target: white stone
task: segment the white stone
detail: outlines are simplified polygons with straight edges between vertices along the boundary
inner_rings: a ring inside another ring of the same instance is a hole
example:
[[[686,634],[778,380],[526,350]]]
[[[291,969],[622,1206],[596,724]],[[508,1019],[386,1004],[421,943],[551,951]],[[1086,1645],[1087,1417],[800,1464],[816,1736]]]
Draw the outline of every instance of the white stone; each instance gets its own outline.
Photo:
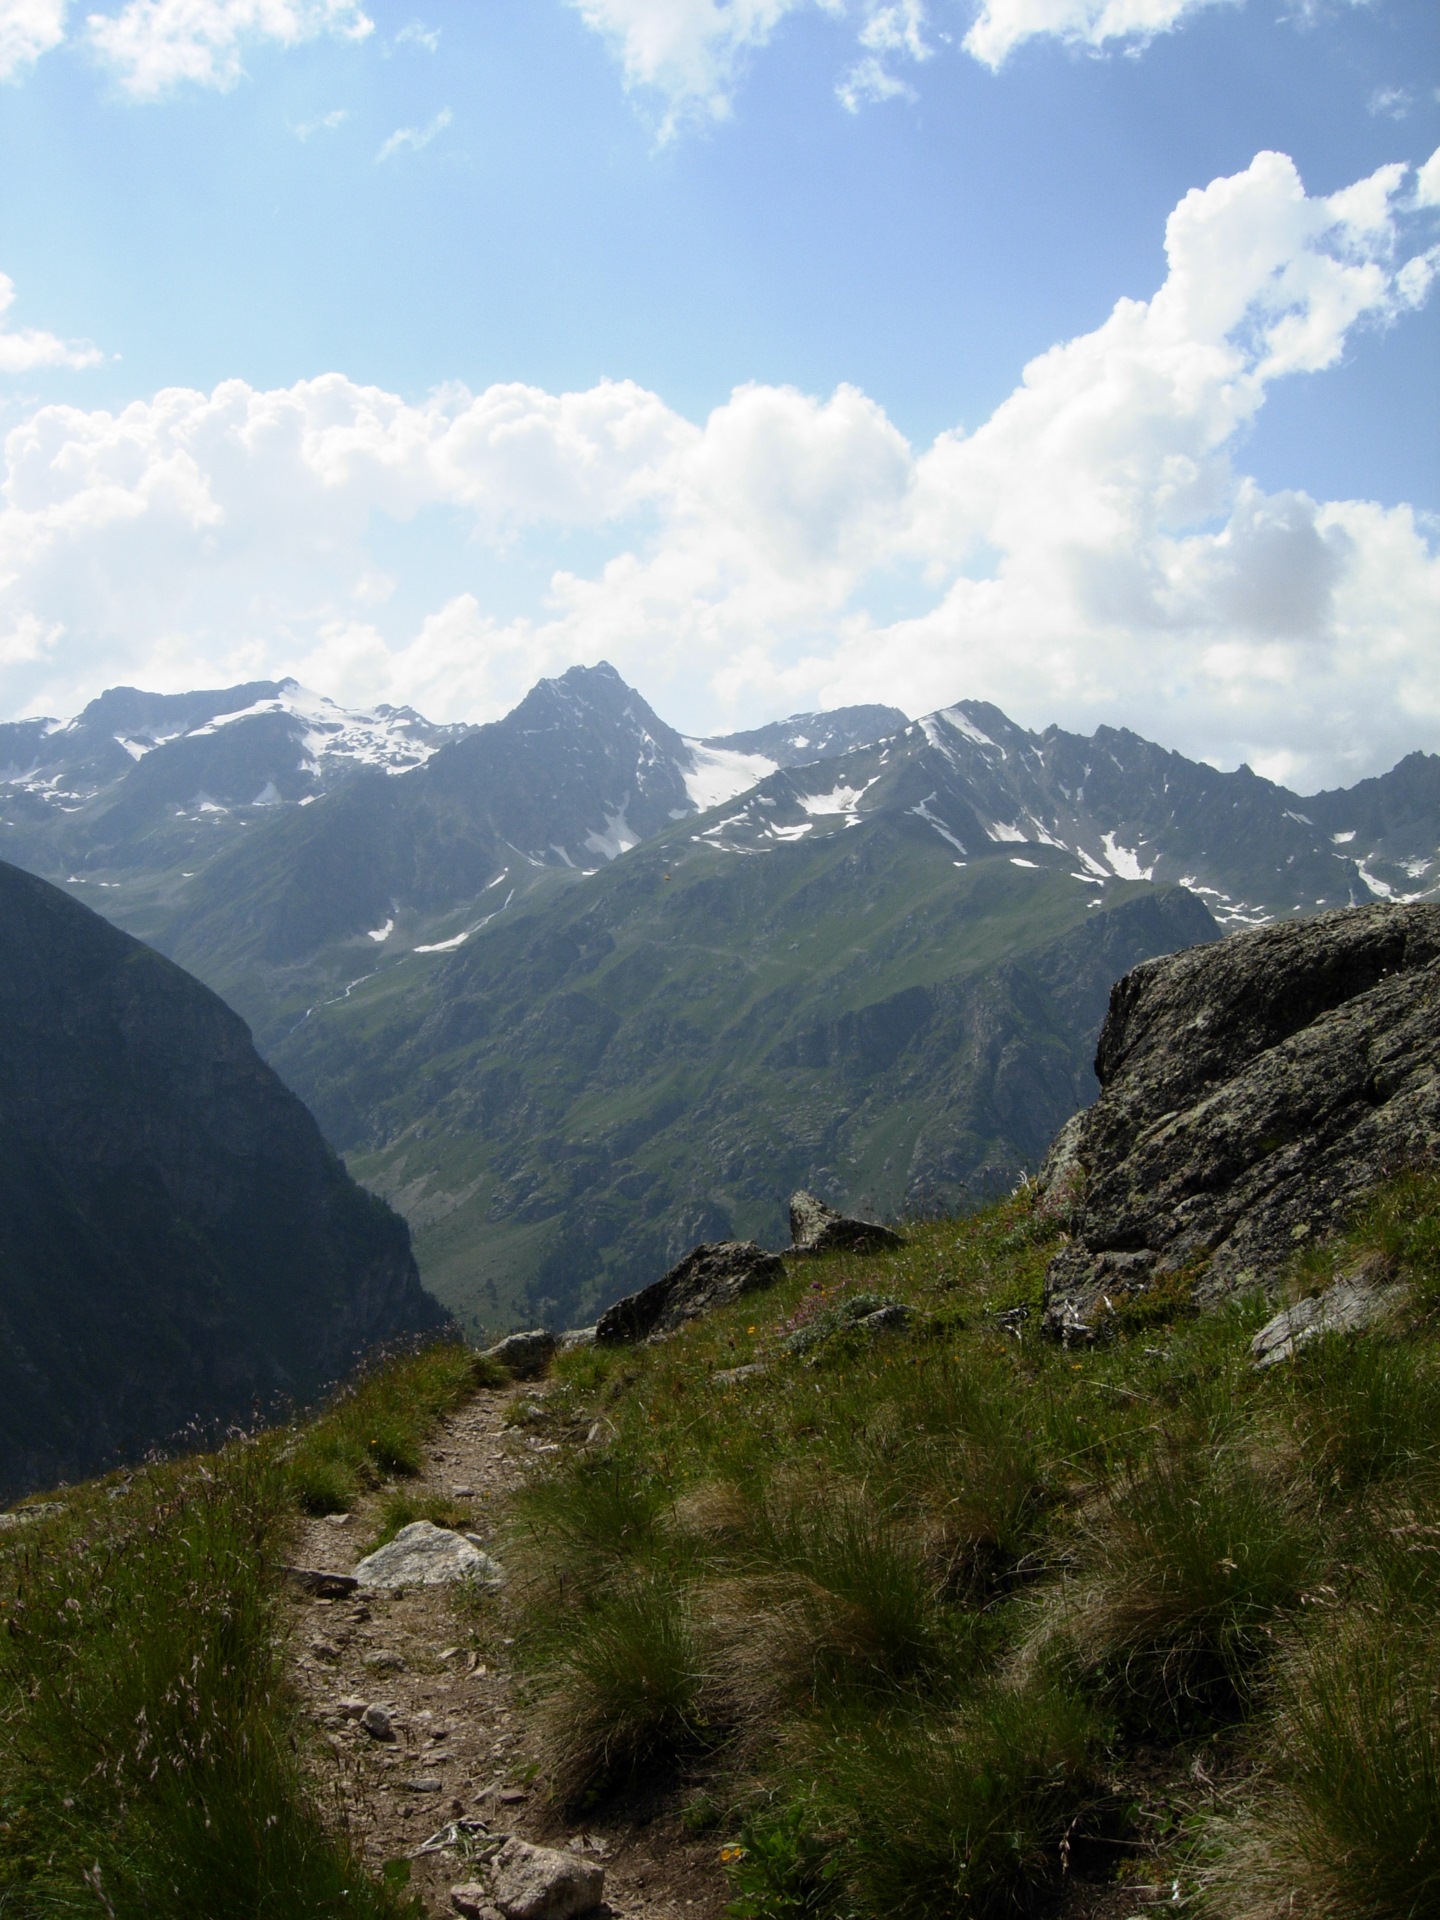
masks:
[[[361,1590],[392,1589],[436,1585],[466,1579],[489,1585],[499,1584],[502,1577],[498,1563],[460,1534],[422,1519],[401,1529],[393,1540],[359,1562],[354,1573]]]

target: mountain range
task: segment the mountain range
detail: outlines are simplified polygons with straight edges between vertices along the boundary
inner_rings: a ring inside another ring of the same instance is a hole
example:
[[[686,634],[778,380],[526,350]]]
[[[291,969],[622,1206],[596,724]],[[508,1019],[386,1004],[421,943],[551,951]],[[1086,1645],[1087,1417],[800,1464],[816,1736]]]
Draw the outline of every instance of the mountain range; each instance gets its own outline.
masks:
[[[1142,959],[1243,926],[1378,898],[1440,898],[1440,757],[1417,753],[1360,786],[1303,798],[1243,769],[1221,773],[1121,730],[1026,732],[992,706],[967,701],[913,723],[893,708],[850,708],[705,740],[682,737],[604,663],[540,682],[509,716],[483,727],[439,728],[402,709],[353,716],[287,682],[163,698],[114,689],[67,726],[27,721],[0,730],[0,847],[172,955],[232,1003],[357,1174],[407,1214],[427,1284],[472,1324],[574,1319],[646,1277],[695,1238],[778,1232],[789,1188],[816,1184],[842,1203],[892,1213],[953,1206],[1012,1180],[1095,1087],[1089,1061],[1112,980]]]

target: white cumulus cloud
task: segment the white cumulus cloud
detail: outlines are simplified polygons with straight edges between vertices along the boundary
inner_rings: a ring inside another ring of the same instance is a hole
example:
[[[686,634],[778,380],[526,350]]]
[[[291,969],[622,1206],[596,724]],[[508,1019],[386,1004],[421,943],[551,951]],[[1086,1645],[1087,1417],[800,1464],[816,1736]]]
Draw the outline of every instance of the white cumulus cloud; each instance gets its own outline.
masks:
[[[100,364],[105,356],[88,341],[64,341],[52,333],[31,329],[10,329],[4,320],[16,298],[14,284],[8,275],[0,273],[0,373],[23,373],[45,368],[59,367],[82,369]]]
[[[90,13],[86,25],[91,45],[114,72],[123,89],[137,99],[154,98],[185,82],[224,90],[242,78],[245,47],[270,41],[288,47],[328,34],[354,40],[367,37],[374,25],[355,0],[129,0],[118,13]]]
[[[63,41],[69,0],[0,0],[0,81],[15,79],[42,55]]]
[[[1221,4],[1223,0],[985,0],[962,45],[984,65],[997,70],[1015,48],[1033,37],[1048,36],[1072,44],[1098,49],[1116,41],[1138,46],[1162,32],[1169,31],[1202,6]]]
[[[333,374],[267,393],[233,380],[209,394],[173,389],[114,413],[51,405],[15,425],[4,442],[0,557],[0,684],[9,710],[63,712],[117,679],[167,687],[294,670],[344,700],[410,700],[440,717],[489,718],[542,673],[606,655],[682,725],[704,730],[837,700],[893,700],[915,713],[967,695],[989,697],[1029,724],[1127,724],[1192,754],[1320,785],[1379,769],[1413,746],[1440,746],[1440,567],[1434,527],[1406,507],[1263,490],[1235,461],[1272,384],[1333,367],[1361,328],[1386,327],[1426,294],[1431,276],[1429,174],[1390,166],[1332,196],[1308,196],[1290,159],[1266,152],[1242,172],[1186,194],[1167,222],[1167,275],[1149,300],[1121,299],[1102,323],[1032,360],[1012,393],[978,429],[914,449],[870,397],[845,385],[827,398],[751,384],[697,422],[630,382],[559,395],[521,384],[443,391],[418,404]],[[421,571],[406,576],[405,524],[459,516],[450,582],[426,602]],[[541,581],[500,611],[487,604],[486,569],[520,553]]]

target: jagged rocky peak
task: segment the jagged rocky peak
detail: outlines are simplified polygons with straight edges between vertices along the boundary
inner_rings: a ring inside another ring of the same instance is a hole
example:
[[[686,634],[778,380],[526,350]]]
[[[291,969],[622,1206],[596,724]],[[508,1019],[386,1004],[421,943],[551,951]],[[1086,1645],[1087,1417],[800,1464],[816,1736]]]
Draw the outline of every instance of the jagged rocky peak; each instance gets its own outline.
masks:
[[[1227,773],[1187,759],[1124,729],[1101,727],[1089,738],[1055,728],[1029,733],[987,702],[965,701],[923,718],[876,744],[816,763],[776,770],[701,833],[716,846],[751,851],[856,827],[867,814],[908,814],[949,846],[958,863],[999,856],[1025,867],[1064,868],[1079,884],[1099,888],[1114,880],[1182,884],[1203,897],[1221,925],[1232,929],[1382,898],[1440,899],[1440,756],[1412,755],[1389,773],[1347,792],[1304,799],[1242,768]]]
[[[307,1111],[257,1055],[243,1022],[201,983],[46,882],[0,862],[0,1358],[0,1497],[134,1460],[188,1427],[247,1420],[257,1406],[313,1396],[377,1343],[443,1326],[446,1317],[420,1286],[404,1222],[351,1180]]]
[[[1041,1175],[1042,1204],[1066,1211],[1073,1233],[1046,1276],[1046,1324],[1068,1338],[1092,1337],[1123,1296],[1145,1292],[1166,1274],[1194,1271],[1202,1302],[1243,1286],[1274,1286],[1295,1248],[1324,1233],[1390,1171],[1440,1155],[1440,905],[1383,903],[1275,926],[1148,962],[1123,977],[1114,990],[1096,1057],[1101,1097],[1062,1131]]]

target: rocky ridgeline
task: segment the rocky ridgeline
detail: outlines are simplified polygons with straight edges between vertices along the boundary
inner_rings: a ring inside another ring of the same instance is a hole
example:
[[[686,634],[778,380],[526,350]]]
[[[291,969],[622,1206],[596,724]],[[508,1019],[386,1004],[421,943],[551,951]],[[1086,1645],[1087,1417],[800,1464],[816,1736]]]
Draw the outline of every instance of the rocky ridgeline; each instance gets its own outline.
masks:
[[[1093,1338],[1119,1300],[1143,1293],[1167,1276],[1194,1269],[1200,1305],[1249,1285],[1273,1286],[1295,1248],[1328,1232],[1386,1175],[1440,1154],[1440,906],[1378,904],[1275,926],[1148,962],[1126,975],[1114,988],[1095,1063],[1102,1094],[1059,1135],[1040,1176],[1041,1204],[1064,1215],[1072,1235],[1047,1272],[1045,1326],[1068,1340]],[[1336,1301],[1305,1324],[1357,1325],[1365,1309]]]

